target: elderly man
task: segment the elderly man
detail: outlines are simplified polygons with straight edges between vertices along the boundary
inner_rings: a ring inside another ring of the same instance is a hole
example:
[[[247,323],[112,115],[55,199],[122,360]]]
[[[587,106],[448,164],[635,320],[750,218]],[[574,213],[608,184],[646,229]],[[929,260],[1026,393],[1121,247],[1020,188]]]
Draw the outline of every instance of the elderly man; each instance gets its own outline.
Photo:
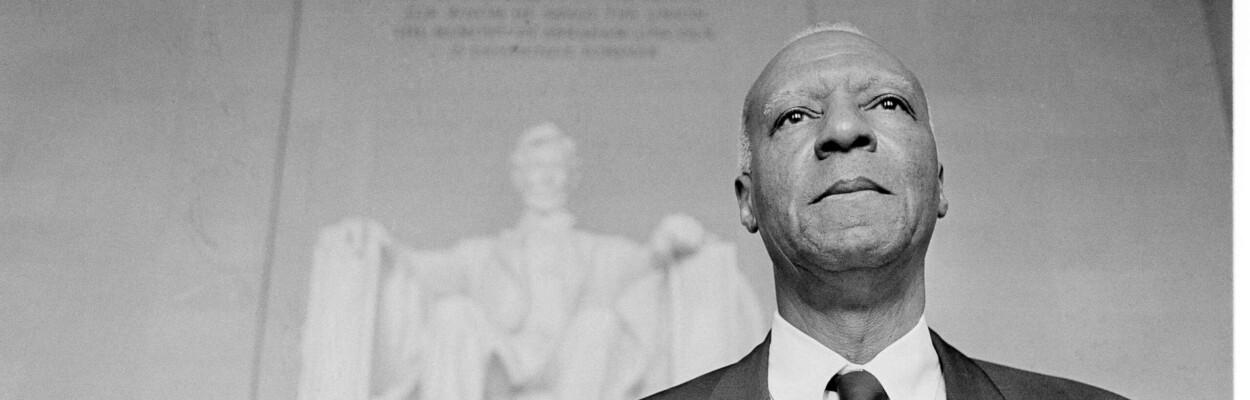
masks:
[[[924,259],[936,221],[948,208],[925,96],[914,74],[889,52],[850,26],[834,25],[813,29],[794,40],[770,61],[748,92],[743,111],[742,173],[735,182],[741,222],[749,232],[759,232],[773,264],[778,308],[769,337],[740,361],[655,395],[653,399],[769,399],[781,400],[860,399],[1119,399],[1117,395],[1088,385],[968,358],[930,331],[925,320]]]

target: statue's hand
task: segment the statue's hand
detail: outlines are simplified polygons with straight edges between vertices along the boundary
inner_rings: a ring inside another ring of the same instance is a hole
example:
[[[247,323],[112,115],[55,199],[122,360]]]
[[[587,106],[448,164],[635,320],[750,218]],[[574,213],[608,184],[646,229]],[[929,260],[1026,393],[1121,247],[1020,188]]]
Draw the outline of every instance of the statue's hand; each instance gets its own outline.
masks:
[[[348,218],[337,224],[323,228],[320,232],[318,247],[330,253],[325,255],[329,258],[347,262],[342,265],[350,265],[354,262],[380,262],[383,255],[383,248],[389,246],[391,240],[385,229],[376,221],[360,218]]]
[[[699,251],[707,240],[707,234],[699,222],[692,217],[684,214],[671,214],[663,219],[652,235],[651,240],[651,248],[661,265],[666,266],[677,262]]]

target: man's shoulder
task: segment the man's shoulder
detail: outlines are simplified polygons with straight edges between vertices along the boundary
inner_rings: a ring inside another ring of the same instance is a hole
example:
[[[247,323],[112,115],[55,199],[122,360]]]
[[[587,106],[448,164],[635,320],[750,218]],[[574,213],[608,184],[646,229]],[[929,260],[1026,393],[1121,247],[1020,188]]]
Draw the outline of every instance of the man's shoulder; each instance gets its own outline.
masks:
[[[715,397],[719,399],[768,399],[767,380],[768,352],[771,339],[771,333],[764,340],[737,362],[712,371],[686,382],[647,397],[643,400],[706,400]]]
[[[972,360],[986,373],[1007,400],[1048,399],[1085,399],[1126,400],[1122,396],[1094,386],[1068,379],[1024,370],[977,359]]]
[[[711,394],[723,376],[729,369],[733,368],[736,364],[732,364],[707,373],[686,382],[654,394],[643,399],[644,400],[698,400],[707,399]]]

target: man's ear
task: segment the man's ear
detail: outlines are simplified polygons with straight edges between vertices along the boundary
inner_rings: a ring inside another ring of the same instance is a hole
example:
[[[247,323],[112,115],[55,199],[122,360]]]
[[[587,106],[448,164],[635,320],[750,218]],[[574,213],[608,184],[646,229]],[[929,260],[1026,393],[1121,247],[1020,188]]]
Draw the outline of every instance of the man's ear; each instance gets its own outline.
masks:
[[[751,176],[747,173],[744,173],[735,179],[735,191],[738,202],[741,224],[751,233],[756,233],[758,230],[758,224],[754,215],[752,184]]]
[[[939,162],[938,186],[937,188],[939,193],[938,218],[944,217],[947,213],[949,205],[948,200],[944,192],[943,186],[944,166]]]

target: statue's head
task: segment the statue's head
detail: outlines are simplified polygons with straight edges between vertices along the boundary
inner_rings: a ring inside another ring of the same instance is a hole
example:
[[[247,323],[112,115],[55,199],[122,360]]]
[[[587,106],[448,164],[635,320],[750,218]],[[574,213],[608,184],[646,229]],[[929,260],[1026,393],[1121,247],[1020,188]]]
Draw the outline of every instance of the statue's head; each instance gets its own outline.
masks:
[[[572,139],[564,134],[556,125],[548,122],[532,127],[521,134],[511,160],[513,165],[512,176],[513,183],[523,200],[527,209],[531,211],[548,212],[563,210],[566,206],[569,186],[573,183],[572,172],[576,161],[574,154],[576,146]]]

